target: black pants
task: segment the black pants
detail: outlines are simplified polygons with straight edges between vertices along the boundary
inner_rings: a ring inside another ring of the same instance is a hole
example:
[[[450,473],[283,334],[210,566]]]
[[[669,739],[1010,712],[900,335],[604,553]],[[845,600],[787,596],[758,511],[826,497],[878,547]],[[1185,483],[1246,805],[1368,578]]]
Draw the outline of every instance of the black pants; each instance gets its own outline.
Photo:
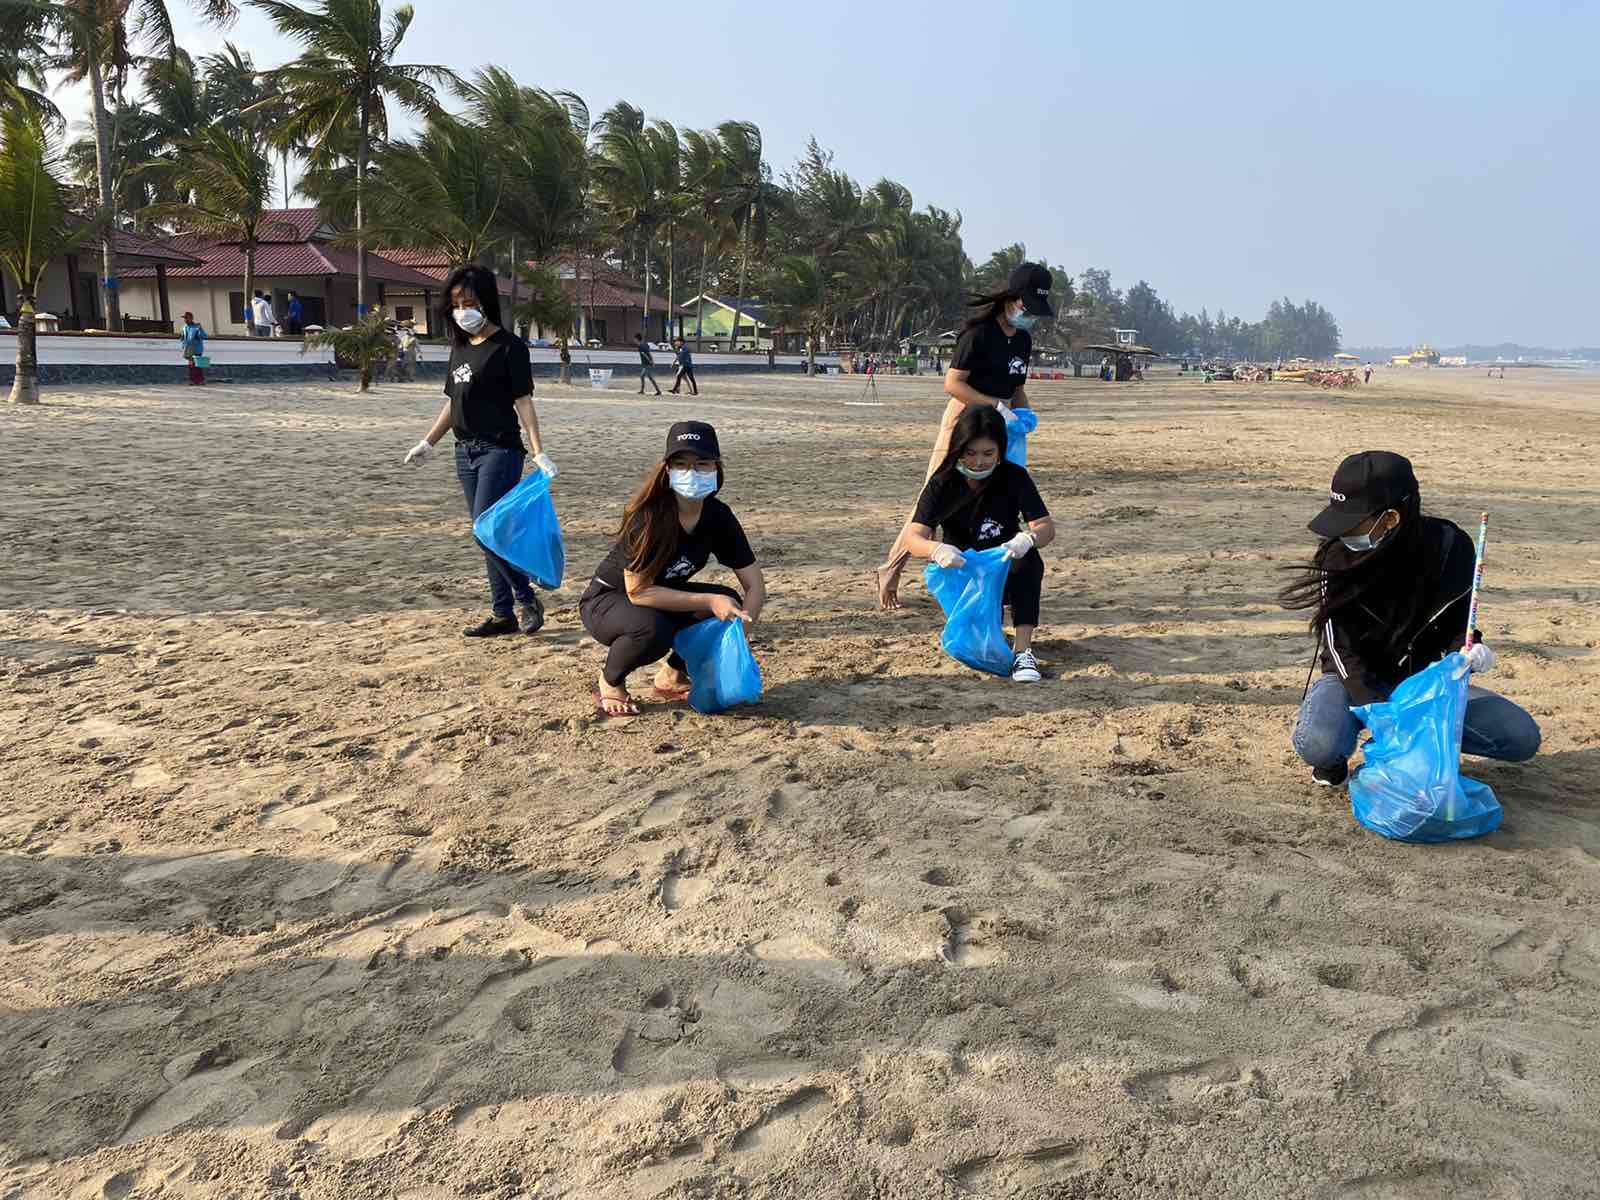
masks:
[[[1012,606],[1013,626],[1037,626],[1039,621],[1044,565],[1041,555],[1035,548],[1022,558],[1012,563],[1003,596],[1003,603]]]
[[[679,391],[682,382],[687,379],[692,394],[698,395],[698,390],[693,368],[680,366],[677,370],[671,391],[675,393]]]
[[[669,612],[633,603],[622,589],[608,587],[593,580],[580,600],[579,613],[584,628],[600,643],[609,648],[603,675],[606,683],[614,687],[621,686],[632,671],[666,657],[670,667],[682,671],[684,662],[672,648],[676,633],[706,618],[704,613]],[[742,605],[742,596],[728,587],[688,582],[677,586],[674,590],[703,594],[721,594]]]

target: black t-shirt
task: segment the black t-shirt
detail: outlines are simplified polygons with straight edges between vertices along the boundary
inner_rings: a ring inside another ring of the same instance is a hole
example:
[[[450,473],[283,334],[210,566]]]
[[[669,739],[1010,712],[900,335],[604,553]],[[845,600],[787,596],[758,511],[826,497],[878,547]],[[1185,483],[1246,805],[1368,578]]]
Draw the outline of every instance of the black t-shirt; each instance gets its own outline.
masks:
[[[997,319],[991,319],[965,331],[958,340],[949,368],[969,372],[967,383],[979,392],[998,400],[1010,400],[1018,388],[1026,384],[1032,344],[1029,332],[1018,329],[1008,338],[1001,329]]]
[[[641,366],[649,366],[653,365],[653,358],[648,344],[641,342],[638,346],[640,356]]]
[[[1027,470],[1004,460],[975,493],[964,476],[953,470],[936,474],[923,488],[912,521],[942,532],[943,541],[960,549],[986,549],[1005,543],[1022,530],[1022,521],[1031,522],[1043,519],[1049,513]]]
[[[654,581],[655,585],[673,587],[686,582],[705,567],[711,556],[728,569],[739,570],[754,564],[755,556],[742,526],[733,512],[725,503],[713,496],[704,501],[701,517],[692,533],[685,532],[680,526],[675,554]],[[619,540],[596,571],[594,577],[614,588],[623,589],[626,558],[623,542]]]
[[[510,448],[521,448],[522,442],[513,401],[531,394],[533,389],[530,356],[525,342],[501,328],[480,344],[453,345],[444,391],[450,397],[453,432],[458,440],[484,440]]]

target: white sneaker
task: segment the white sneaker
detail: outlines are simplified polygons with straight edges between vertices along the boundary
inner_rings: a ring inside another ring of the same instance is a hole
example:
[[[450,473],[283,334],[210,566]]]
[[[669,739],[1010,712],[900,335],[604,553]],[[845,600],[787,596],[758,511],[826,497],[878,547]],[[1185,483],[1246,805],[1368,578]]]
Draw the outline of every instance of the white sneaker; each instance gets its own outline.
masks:
[[[1013,682],[1023,682],[1032,683],[1040,681],[1041,675],[1034,655],[1029,649],[1015,654],[1011,676]]]

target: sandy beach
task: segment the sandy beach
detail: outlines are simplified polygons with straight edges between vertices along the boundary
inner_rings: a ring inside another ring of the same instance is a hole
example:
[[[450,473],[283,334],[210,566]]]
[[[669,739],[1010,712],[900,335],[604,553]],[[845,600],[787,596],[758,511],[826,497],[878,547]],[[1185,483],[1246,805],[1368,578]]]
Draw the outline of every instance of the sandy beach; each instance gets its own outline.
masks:
[[[1143,384],[1035,383],[1031,467],[1062,534],[1048,549],[1038,687],[978,676],[940,653],[940,613],[909,571],[903,611],[878,614],[870,578],[918,490],[943,397],[930,379],[861,380],[706,376],[701,400],[540,385],[538,396],[567,542],[569,573],[540,636],[465,641],[488,594],[448,452],[413,471],[400,463],[439,405],[437,384],[51,390],[41,409],[0,408],[0,948],[0,1197],[598,1198],[1333,1197],[1345,1200],[1546,1199],[1600,1194],[1600,375],[1385,370],[1359,391],[1203,383],[1170,370]],[[1468,764],[1505,803],[1504,827],[1472,845],[1390,844],[1354,824],[1345,793],[1313,788],[1288,739],[1313,648],[1302,619],[1273,603],[1341,456],[1368,447],[1407,453],[1435,514],[1492,525],[1481,625],[1501,664],[1484,682],[1528,707],[1544,729],[1543,752],[1528,765]],[[727,462],[727,491],[766,568],[772,600],[752,638],[768,684],[762,705],[715,718],[656,703],[630,722],[597,722],[589,693],[600,652],[578,624],[576,601],[670,422],[690,416],[716,423]]]

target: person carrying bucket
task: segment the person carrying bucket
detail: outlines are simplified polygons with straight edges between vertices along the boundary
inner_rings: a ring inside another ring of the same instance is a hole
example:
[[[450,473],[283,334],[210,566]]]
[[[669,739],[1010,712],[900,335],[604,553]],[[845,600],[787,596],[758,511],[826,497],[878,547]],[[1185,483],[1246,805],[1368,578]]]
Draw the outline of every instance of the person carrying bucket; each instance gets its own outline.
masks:
[[[1473,540],[1453,522],[1423,514],[1418,482],[1408,459],[1388,451],[1367,451],[1346,457],[1334,474],[1328,505],[1308,525],[1321,542],[1300,576],[1280,592],[1279,601],[1290,610],[1308,610],[1322,674],[1305,691],[1291,743],[1319,786],[1342,786],[1363,725],[1350,708],[1387,699],[1401,681],[1461,646],[1469,631],[1473,644],[1463,652],[1474,674],[1492,670],[1496,657],[1477,632],[1467,630],[1476,560]],[[1461,742],[1463,754],[1517,763],[1535,756],[1542,741],[1539,726],[1526,711],[1506,698],[1474,686],[1469,689]]]
[[[1044,566],[1039,550],[1054,540],[1055,526],[1027,469],[1005,460],[1006,424],[996,406],[972,406],[957,419],[944,460],[926,484],[907,529],[905,544],[909,553],[952,569],[967,565],[963,552],[1005,546],[1011,565],[1002,603],[1011,606],[1015,631],[1011,677],[1016,682],[1038,682],[1041,676],[1030,645],[1039,620]]]
[[[189,310],[182,314],[183,326],[180,332],[181,351],[188,368],[188,379],[190,386],[203,385],[205,381],[204,368],[206,331]]]
[[[1012,272],[1004,288],[972,296],[968,306],[974,311],[958,341],[943,385],[948,400],[925,477],[925,484],[946,465],[954,428],[965,411],[1001,405],[1026,409],[1028,400],[1025,389],[1032,349],[1031,331],[1041,321],[1055,315],[1048,299],[1053,283],[1051,272],[1037,263],[1022,263]],[[880,610],[898,609],[898,581],[909,556],[909,523],[900,532],[885,563],[876,569],[876,582]]]
[[[626,504],[617,538],[580,600],[578,613],[585,628],[608,651],[593,698],[598,716],[631,717],[639,711],[627,688],[628,675],[644,665],[667,659],[654,679],[657,699],[672,701],[687,698],[691,688],[684,661],[672,647],[677,633],[705,619],[757,621],[767,600],[764,577],[738,517],[717,495],[726,481],[717,433],[710,424],[686,420],[670,427],[662,461],[651,469]],[[743,594],[725,586],[690,582],[713,558],[734,572]]]

